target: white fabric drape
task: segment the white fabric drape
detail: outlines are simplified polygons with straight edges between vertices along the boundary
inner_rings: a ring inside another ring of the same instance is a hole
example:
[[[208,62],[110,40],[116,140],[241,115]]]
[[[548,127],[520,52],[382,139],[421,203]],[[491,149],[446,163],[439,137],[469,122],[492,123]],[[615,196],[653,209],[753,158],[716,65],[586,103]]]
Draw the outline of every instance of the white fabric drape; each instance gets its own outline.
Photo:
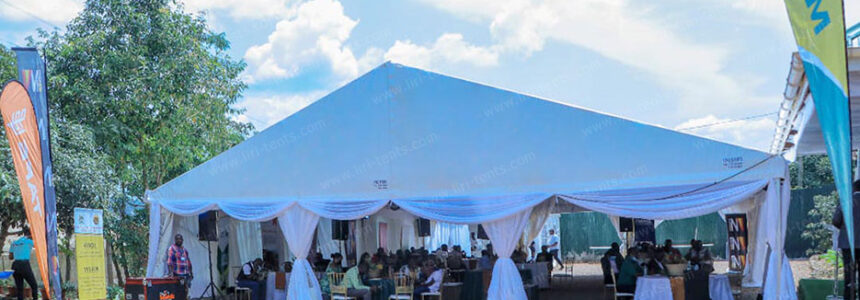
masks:
[[[254,260],[258,258],[262,258],[263,248],[261,236],[261,227],[259,222],[251,222],[241,221],[231,217],[230,224],[230,240],[231,251],[235,251],[237,252],[240,265]]]
[[[294,206],[278,217],[278,222],[291,251],[296,257],[290,279],[288,290],[288,300],[295,300],[306,299],[317,300],[322,299],[320,287],[312,268],[307,258],[319,218],[317,214],[298,206]]]
[[[325,258],[329,258],[334,253],[339,252],[339,242],[332,239],[332,234],[331,219],[324,218],[320,218],[319,223],[317,227],[317,246],[319,251],[323,256]]]
[[[623,190],[615,190],[603,192],[563,194],[558,197],[580,207],[614,216],[622,216],[647,219],[657,219],[672,220],[699,216],[714,212],[747,199],[768,185],[769,180],[756,180],[758,181],[727,182],[711,185],[695,185]]]
[[[449,197],[418,199],[392,200],[396,204],[414,215],[432,220],[458,224],[466,224],[483,223],[501,219],[519,213],[536,205],[551,197],[551,194],[524,194],[522,195],[502,195],[466,197]]]
[[[446,244],[449,250],[455,245],[460,245],[463,250],[467,253],[467,256],[471,256],[471,246],[469,227],[468,225],[461,225],[442,222],[436,222],[433,228],[431,235],[427,244],[428,250],[433,251],[440,248],[442,244]]]
[[[554,197],[538,205],[533,208],[525,232],[525,236],[524,240],[527,244],[536,239],[541,232],[552,211],[554,210],[557,201]],[[539,244],[536,249],[540,249]]]
[[[518,269],[510,257],[529,220],[531,209],[526,210],[502,219],[483,224],[488,236],[493,244],[494,249],[499,256],[493,268],[492,280],[487,293],[489,300],[526,299],[526,295]]]

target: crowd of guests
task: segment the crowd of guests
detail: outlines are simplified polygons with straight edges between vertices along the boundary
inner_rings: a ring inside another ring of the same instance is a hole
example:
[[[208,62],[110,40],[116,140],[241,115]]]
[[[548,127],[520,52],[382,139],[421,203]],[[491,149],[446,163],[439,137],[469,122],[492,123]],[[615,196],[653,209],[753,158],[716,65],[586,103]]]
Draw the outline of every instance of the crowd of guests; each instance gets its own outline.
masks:
[[[626,257],[621,253],[618,243],[612,243],[610,249],[606,251],[601,259],[601,263],[605,277],[604,281],[608,284],[613,283],[612,274],[615,278],[616,289],[620,292],[635,293],[637,277],[645,275],[669,275],[666,265],[671,264],[681,264],[686,263],[686,274],[690,279],[703,278],[707,279],[708,274],[714,271],[713,262],[710,251],[705,247],[702,241],[693,239],[690,243],[690,248],[686,254],[682,256],[681,251],[673,246],[672,240],[666,240],[663,245],[654,245],[650,243],[640,243],[628,249]]]
[[[443,281],[448,280],[444,278],[445,270],[449,270],[449,276],[458,271],[470,269],[469,261],[475,258],[469,258],[459,245],[452,246],[442,245],[438,250],[431,252],[423,248],[413,248],[389,252],[380,247],[374,254],[366,253],[362,254],[356,263],[350,267],[344,267],[343,255],[339,253],[332,254],[330,260],[320,260],[321,255],[315,255],[315,268],[320,272],[325,272],[320,281],[321,290],[325,298],[330,297],[331,289],[330,274],[337,273],[345,273],[344,278],[340,285],[347,287],[347,296],[359,299],[370,299],[372,294],[377,292],[377,287],[369,283],[371,279],[395,278],[401,276],[412,277],[414,284],[414,295],[418,300],[421,294],[428,292],[434,293],[439,292]],[[492,246],[488,245],[482,252],[481,258],[474,264],[474,268],[491,270],[494,263],[497,258],[492,252]],[[323,261],[327,263],[323,268],[318,261]],[[448,278],[453,280],[457,278]]]

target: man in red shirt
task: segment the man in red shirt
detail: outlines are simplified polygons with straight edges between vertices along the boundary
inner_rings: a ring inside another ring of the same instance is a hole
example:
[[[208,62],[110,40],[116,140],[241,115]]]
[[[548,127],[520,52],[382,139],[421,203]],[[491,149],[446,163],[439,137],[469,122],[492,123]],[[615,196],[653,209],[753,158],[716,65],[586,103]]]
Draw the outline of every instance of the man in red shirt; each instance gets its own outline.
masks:
[[[174,277],[179,277],[185,279],[186,288],[191,286],[191,279],[193,279],[193,274],[192,265],[190,260],[188,251],[182,246],[183,242],[183,237],[180,233],[175,236],[175,243],[168,248],[167,255],[167,267],[169,276]]]

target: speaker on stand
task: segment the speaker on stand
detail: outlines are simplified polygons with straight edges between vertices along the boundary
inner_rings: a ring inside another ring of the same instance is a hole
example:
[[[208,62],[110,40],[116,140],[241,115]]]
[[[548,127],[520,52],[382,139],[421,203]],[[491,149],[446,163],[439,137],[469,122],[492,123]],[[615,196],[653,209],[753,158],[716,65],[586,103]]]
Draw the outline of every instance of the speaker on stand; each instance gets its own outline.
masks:
[[[629,233],[634,232],[634,223],[632,218],[619,217],[619,232],[623,232],[625,239],[623,242],[625,246],[621,249],[626,256],[627,248],[632,247],[630,239],[632,235]]]
[[[346,256],[345,242],[349,239],[349,221],[331,220],[332,224],[332,240],[338,241],[339,248],[342,255]]]
[[[211,246],[211,242],[218,241],[217,226],[217,211],[209,211],[198,216],[198,237],[200,241],[206,241],[208,251],[209,273],[209,277],[210,281],[202,293],[199,298],[203,298],[207,293],[211,293],[211,298],[215,299],[217,295],[222,295],[220,289],[215,285],[213,273]]]

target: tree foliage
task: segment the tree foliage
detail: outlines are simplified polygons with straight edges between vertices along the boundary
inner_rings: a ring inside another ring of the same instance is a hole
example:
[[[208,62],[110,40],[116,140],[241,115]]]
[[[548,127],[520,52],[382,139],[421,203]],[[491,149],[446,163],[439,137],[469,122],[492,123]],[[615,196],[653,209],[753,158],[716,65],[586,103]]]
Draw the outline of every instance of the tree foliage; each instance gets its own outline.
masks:
[[[224,35],[211,32],[207,27],[204,19],[184,13],[180,4],[172,0],[89,0],[78,16],[71,21],[64,32],[42,32],[34,45],[44,50],[49,61],[49,87],[51,91],[51,111],[60,121],[82,126],[66,128],[92,137],[92,143],[78,143],[80,150],[86,150],[90,156],[102,158],[101,163],[67,167],[71,168],[106,170],[90,182],[73,182],[65,195],[78,205],[88,202],[89,192],[111,195],[101,203],[106,209],[106,236],[116,272],[128,276],[141,276],[146,264],[147,232],[148,211],[143,200],[145,191],[155,188],[243,140],[252,130],[251,125],[235,121],[234,117],[241,112],[233,107],[245,86],[239,76],[245,65],[226,54],[229,44]],[[100,186],[82,188],[90,184]]]
[[[832,233],[829,228],[832,227],[832,218],[836,209],[838,200],[838,195],[835,191],[828,195],[816,195],[813,197],[814,207],[808,213],[811,218],[816,221],[806,224],[805,228],[801,235],[802,238],[812,241],[812,248],[807,250],[807,255],[826,253],[828,249],[832,249]]]
[[[246,86],[239,78],[245,64],[226,55],[229,44],[224,35],[209,30],[204,19],[184,13],[180,4],[173,0],[88,0],[78,16],[61,32],[40,32],[39,37],[30,41],[30,45],[39,48],[47,56],[55,179],[58,201],[58,227],[68,238],[73,231],[73,207],[105,208],[105,233],[114,268],[119,275],[142,276],[146,262],[148,212],[143,198],[146,190],[155,188],[243,140],[253,129],[250,124],[235,121],[235,116],[242,112],[233,107]],[[25,222],[12,160],[6,140],[2,139],[0,150],[0,236]],[[16,61],[13,53],[0,46],[0,79],[16,78]],[[61,241],[61,248],[68,248],[68,239]]]
[[[797,160],[789,165],[792,188],[811,187],[817,187],[834,184],[831,164],[827,155],[807,155],[798,158]]]

